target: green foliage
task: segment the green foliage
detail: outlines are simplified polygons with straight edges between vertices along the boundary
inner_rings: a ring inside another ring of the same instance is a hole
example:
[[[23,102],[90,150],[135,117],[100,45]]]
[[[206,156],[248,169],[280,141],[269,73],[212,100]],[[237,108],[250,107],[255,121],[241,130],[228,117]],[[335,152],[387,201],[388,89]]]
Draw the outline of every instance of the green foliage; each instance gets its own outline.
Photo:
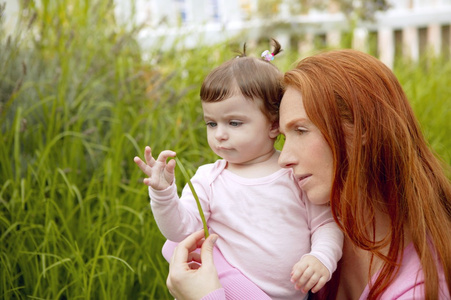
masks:
[[[417,64],[407,59],[398,60],[395,67],[395,72],[403,86],[421,126],[424,134],[430,145],[435,151],[438,157],[443,161],[449,178],[451,178],[451,141],[449,137],[451,132],[451,60],[441,57],[434,57],[430,54],[423,57]]]
[[[166,148],[176,151],[186,168],[193,171],[200,165],[217,159],[207,143],[199,98],[200,83],[209,71],[234,55],[235,48],[219,45],[192,50],[142,53],[135,40],[139,28],[126,29],[116,24],[110,0],[80,1],[40,1],[40,7],[32,1],[23,1],[23,10],[16,31],[10,35],[0,28],[0,209],[0,298],[5,299],[40,298],[45,299],[171,299],[165,284],[168,266],[160,254],[164,239],[156,226],[148,202],[147,188],[142,182],[142,174],[133,161],[133,156],[142,155],[145,145],[150,145],[155,154]],[[451,161],[450,148],[451,66],[449,61],[427,60],[418,65],[412,64],[400,65],[396,70],[410,98],[430,143],[449,165]],[[289,69],[298,58],[297,53],[286,51],[274,62],[283,71]],[[269,42],[260,49],[249,49],[249,53],[259,53],[268,48]],[[183,176],[176,174],[179,189],[185,184]]]
[[[164,241],[155,224],[149,207],[146,190],[132,160],[151,138],[160,140],[162,145],[182,143],[187,144],[185,132],[174,129],[175,118],[184,116],[167,113],[173,110],[181,113],[187,104],[178,101],[180,93],[164,86],[170,80],[152,65],[142,63],[142,54],[134,40],[134,30],[127,31],[116,26],[110,1],[42,1],[39,7],[32,2],[26,2],[17,31],[9,37],[2,31],[0,64],[2,69],[0,81],[1,128],[0,151],[0,242],[1,246],[0,293],[2,299],[33,298],[58,299],[70,298],[97,299],[134,298],[159,299],[170,298],[166,288],[167,264],[161,256],[161,247]]]

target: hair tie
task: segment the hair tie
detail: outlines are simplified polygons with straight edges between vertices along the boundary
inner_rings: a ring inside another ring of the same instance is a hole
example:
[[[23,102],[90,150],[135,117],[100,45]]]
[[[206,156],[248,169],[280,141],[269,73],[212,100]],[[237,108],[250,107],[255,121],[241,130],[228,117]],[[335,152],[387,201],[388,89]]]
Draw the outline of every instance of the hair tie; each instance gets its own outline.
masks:
[[[269,51],[270,50],[265,50],[261,55],[261,57],[265,60],[269,62],[273,60],[274,60],[274,54]]]

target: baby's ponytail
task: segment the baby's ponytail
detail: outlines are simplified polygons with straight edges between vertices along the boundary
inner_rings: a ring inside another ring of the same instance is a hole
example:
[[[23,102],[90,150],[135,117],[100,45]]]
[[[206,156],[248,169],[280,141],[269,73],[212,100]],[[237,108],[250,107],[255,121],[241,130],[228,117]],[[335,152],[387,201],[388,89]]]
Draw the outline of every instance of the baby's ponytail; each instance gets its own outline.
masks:
[[[283,51],[279,42],[273,38],[272,39],[272,43],[274,47],[274,49],[271,53],[269,50],[266,50],[261,54],[262,60],[268,61],[269,62],[273,60],[276,55]]]

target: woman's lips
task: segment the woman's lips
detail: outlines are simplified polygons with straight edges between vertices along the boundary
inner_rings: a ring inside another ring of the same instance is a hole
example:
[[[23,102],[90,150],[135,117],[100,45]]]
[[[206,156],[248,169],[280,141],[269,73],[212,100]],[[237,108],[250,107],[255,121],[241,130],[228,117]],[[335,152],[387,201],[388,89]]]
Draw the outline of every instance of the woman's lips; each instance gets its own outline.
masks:
[[[296,177],[298,181],[298,183],[301,188],[307,183],[311,176],[311,174],[305,174],[307,175],[296,176]]]

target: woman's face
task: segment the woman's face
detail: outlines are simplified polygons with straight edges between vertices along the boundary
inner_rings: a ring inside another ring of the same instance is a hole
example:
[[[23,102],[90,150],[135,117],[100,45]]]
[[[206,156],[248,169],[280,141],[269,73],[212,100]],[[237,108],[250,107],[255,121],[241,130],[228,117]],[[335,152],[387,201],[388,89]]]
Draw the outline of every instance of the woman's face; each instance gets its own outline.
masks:
[[[279,166],[286,168],[292,168],[299,185],[306,193],[310,201],[315,204],[324,204],[329,202],[331,193],[333,170],[333,158],[331,150],[320,131],[310,120],[307,115],[305,110],[301,93],[296,89],[292,87],[288,87],[282,99],[280,107],[280,131],[285,137],[285,142],[279,160]]]

